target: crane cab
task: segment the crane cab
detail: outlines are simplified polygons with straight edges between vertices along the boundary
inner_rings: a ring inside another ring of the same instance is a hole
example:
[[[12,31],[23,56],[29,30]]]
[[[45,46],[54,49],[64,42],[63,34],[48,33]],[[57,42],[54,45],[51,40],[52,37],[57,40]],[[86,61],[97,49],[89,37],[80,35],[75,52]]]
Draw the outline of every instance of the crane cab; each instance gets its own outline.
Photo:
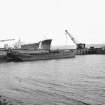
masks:
[[[77,49],[84,49],[85,48],[85,44],[83,43],[78,43],[77,45]]]

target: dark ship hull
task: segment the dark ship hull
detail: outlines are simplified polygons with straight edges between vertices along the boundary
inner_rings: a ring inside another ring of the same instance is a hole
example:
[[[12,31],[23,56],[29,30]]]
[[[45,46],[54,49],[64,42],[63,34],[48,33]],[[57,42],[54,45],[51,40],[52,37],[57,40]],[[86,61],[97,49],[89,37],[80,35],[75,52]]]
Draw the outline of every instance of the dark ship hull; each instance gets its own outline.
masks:
[[[74,50],[68,49],[70,50],[58,50],[46,51],[42,50],[38,51],[22,50],[18,51],[20,50],[15,51],[17,50],[14,50],[7,52],[7,56],[8,60],[13,61],[30,61],[43,60],[56,59],[71,58],[75,57],[75,50]]]
[[[6,62],[7,60],[7,56],[5,55],[0,55],[0,64],[2,62]]]
[[[0,49],[0,64],[2,62],[6,62],[7,60],[7,52],[2,49]]]

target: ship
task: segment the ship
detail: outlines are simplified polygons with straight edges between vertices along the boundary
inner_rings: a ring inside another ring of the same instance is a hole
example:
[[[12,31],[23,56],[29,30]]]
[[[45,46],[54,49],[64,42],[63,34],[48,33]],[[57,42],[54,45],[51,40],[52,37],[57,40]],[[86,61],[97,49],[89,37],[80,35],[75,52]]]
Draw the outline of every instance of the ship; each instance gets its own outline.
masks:
[[[73,49],[65,49],[61,50],[59,49],[51,50],[51,45],[52,39],[46,39],[44,40],[43,40],[37,43],[31,44],[22,45],[21,48],[22,49],[9,49],[7,52],[7,59],[10,61],[31,61],[42,60],[57,59],[70,58],[74,58],[75,56],[75,50]]]
[[[1,48],[0,46],[0,64],[2,62],[6,62],[7,60],[7,50],[8,44],[5,44],[4,47]],[[0,40],[1,44],[3,42],[15,40],[16,39],[2,39],[4,40]]]
[[[0,49],[0,62],[6,62],[7,58],[6,60],[7,56],[7,53],[5,49],[1,48]]]

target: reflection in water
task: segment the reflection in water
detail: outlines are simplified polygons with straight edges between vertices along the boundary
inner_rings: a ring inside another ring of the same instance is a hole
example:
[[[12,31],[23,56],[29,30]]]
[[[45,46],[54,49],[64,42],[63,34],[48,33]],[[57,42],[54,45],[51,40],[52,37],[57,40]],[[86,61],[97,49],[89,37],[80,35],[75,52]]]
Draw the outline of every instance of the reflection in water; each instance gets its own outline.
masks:
[[[104,55],[89,55],[84,56],[76,56],[78,57],[72,59],[52,60],[41,61],[33,62],[28,62],[12,63],[14,62],[8,63],[1,63],[0,66],[0,93],[1,95],[9,97],[15,100],[18,100],[18,102],[22,102],[27,103],[31,105],[86,105],[90,104],[95,105],[104,105],[105,103],[105,70],[104,72],[105,64],[105,59]]]

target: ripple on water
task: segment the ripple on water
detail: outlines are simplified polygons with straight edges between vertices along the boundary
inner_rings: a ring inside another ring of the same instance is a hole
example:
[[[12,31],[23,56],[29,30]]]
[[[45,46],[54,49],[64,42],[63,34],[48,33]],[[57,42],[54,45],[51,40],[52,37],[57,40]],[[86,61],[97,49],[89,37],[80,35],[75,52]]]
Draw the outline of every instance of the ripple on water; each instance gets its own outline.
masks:
[[[105,103],[105,69],[104,71],[105,65],[105,57],[101,55],[95,55],[87,56],[89,55],[85,56],[78,56],[74,59],[53,60],[43,61],[33,62],[13,63],[4,63],[0,64],[0,94],[9,97],[14,100],[20,100],[20,102],[28,103],[28,105],[79,105],[90,105],[88,104],[97,105],[104,105]]]

